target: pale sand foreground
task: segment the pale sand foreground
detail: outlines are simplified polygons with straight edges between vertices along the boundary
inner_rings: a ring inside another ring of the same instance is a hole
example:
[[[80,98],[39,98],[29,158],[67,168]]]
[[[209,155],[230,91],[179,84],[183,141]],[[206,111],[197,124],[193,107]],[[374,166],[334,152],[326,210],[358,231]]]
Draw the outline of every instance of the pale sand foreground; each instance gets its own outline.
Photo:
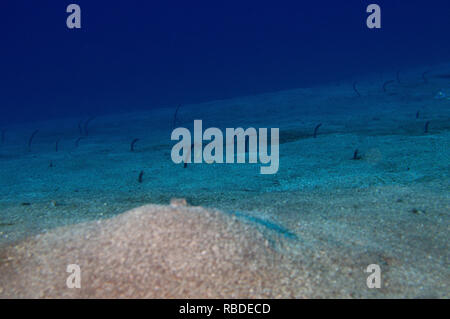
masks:
[[[447,206],[445,198],[430,194],[424,189],[405,190],[390,187],[365,191],[337,194],[332,201],[324,202],[321,195],[299,193],[291,194],[294,206],[286,211],[285,221],[295,232],[296,239],[278,235],[255,224],[222,212],[195,207],[149,205],[138,208],[112,218],[58,228],[2,249],[0,253],[0,298],[235,298],[405,298],[448,298],[448,245],[446,233],[448,226],[443,220],[441,205]],[[371,262],[381,265],[383,285],[382,289],[367,289],[364,270]],[[82,289],[67,289],[67,264],[77,264],[81,267]],[[423,203],[426,197],[430,200],[427,210],[416,215],[405,210],[417,201]],[[302,212],[302,223],[294,216],[299,208]],[[259,202],[273,201],[272,194],[268,198],[260,197]],[[409,194],[420,195],[411,199]]]
[[[0,297],[23,297],[27,298],[50,297],[98,297],[107,298],[126,297],[162,298],[261,297],[293,297],[293,287],[302,287],[303,292],[310,292],[308,281],[297,276],[295,267],[290,271],[285,267],[289,262],[272,250],[262,235],[240,223],[234,218],[200,208],[176,208],[168,206],[150,205],[135,209],[112,219],[60,228],[2,252],[0,271]],[[70,289],[66,288],[67,264],[79,264],[82,272],[82,289]],[[287,287],[279,284],[285,278],[294,279]]]

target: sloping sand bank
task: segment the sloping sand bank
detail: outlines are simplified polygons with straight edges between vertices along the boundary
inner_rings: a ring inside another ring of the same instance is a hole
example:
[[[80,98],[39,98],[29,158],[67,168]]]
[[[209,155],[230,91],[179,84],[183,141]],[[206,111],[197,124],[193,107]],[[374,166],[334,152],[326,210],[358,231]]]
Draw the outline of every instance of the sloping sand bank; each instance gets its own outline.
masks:
[[[0,270],[0,297],[14,297],[37,298],[41,297],[96,298],[163,298],[258,297],[293,297],[291,289],[279,284],[281,279],[291,277],[282,261],[283,257],[275,252],[261,234],[238,221],[233,217],[201,208],[148,205],[133,210],[111,219],[60,228],[2,251]],[[66,271],[67,264],[78,264],[81,269],[81,289],[67,289],[66,280],[69,275]]]
[[[396,206],[409,203],[409,198],[388,205],[391,194],[399,195],[398,189],[377,192],[370,190],[356,197],[366,201],[354,203],[356,194],[337,196],[337,203],[329,202],[325,205],[322,197],[312,198],[307,205],[300,205],[306,198],[300,194],[292,194],[298,199],[297,208],[303,211],[300,230],[289,236],[272,229],[234,215],[200,207],[147,205],[132,210],[112,218],[61,227],[10,246],[0,249],[0,298],[337,298],[444,298],[448,295],[446,223],[442,224],[442,214],[430,207],[426,214],[401,213],[404,209]],[[373,262],[382,266],[382,289],[369,289],[366,285],[366,267]],[[65,271],[68,264],[78,264],[81,269],[81,289],[67,289],[66,281],[70,274]],[[322,214],[321,211],[338,212],[346,209],[341,202],[352,203],[351,214]],[[286,213],[286,224],[298,230],[293,214]],[[375,241],[371,246],[366,244],[368,238]],[[366,207],[356,211],[355,205]],[[407,231],[402,225],[416,229]],[[313,204],[311,215],[307,208]],[[375,230],[366,232],[364,227]],[[411,220],[410,215],[418,216]]]

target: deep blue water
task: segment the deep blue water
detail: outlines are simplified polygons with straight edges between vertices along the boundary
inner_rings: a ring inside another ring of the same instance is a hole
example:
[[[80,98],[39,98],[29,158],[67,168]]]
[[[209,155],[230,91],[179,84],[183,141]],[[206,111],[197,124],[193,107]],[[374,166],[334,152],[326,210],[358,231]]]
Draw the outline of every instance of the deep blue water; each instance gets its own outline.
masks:
[[[0,62],[1,124],[70,116],[89,116],[128,110],[148,109],[160,106],[169,106],[319,84],[332,80],[339,80],[382,70],[387,72],[418,65],[426,65],[448,61],[450,56],[450,2],[446,0],[426,0],[266,1],[102,1],[84,0],[58,1],[5,0],[0,2],[0,21],[1,39]],[[364,9],[370,3],[380,4],[382,11],[382,30],[369,30],[365,25],[367,14]],[[82,30],[70,30],[66,28],[66,6],[72,2],[80,5],[82,10]]]

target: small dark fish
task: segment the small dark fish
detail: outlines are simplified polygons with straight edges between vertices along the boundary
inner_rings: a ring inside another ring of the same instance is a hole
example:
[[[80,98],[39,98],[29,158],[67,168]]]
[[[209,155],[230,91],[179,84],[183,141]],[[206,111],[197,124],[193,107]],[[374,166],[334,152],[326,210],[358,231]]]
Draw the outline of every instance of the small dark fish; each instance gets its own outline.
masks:
[[[77,138],[75,142],[75,147],[78,147],[79,146],[79,142],[83,139],[85,138],[82,136],[81,136]]]
[[[134,147],[137,141],[138,143],[139,139],[138,138],[134,138],[136,139],[133,139],[130,145],[130,151],[133,152],[134,152]]]
[[[361,95],[357,89],[356,84],[358,83],[354,82],[353,85],[353,89],[359,98],[360,96],[361,98]]]
[[[28,141],[28,151],[31,151],[31,148],[32,142],[34,138],[39,131],[40,130],[35,130],[31,135]]]
[[[424,129],[424,133],[428,133],[429,131],[429,127],[430,121],[427,121],[425,124]]]
[[[316,138],[317,136],[318,129],[321,127],[322,123],[319,124],[315,127],[313,137]]]
[[[363,158],[359,155],[359,152],[357,148],[354,152],[353,156],[353,160],[359,160]]]

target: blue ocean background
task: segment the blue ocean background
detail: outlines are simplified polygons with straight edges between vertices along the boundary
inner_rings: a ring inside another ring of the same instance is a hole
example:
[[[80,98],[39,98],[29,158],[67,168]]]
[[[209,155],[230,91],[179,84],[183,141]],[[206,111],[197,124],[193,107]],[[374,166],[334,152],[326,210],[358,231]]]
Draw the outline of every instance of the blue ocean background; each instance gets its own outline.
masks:
[[[382,30],[370,30],[365,26],[367,5],[373,2],[364,0],[336,1],[92,1],[80,0],[75,2],[82,8],[82,30],[69,30],[65,25],[67,5],[72,1],[32,1],[19,0],[0,2],[0,25],[2,32],[0,59],[0,90],[2,103],[0,120],[2,124],[77,116],[89,116],[133,110],[148,110],[155,107],[194,103],[321,84],[385,70],[404,69],[411,66],[434,64],[448,60],[450,53],[449,33],[450,29],[450,3],[445,0],[376,1],[382,8]]]

